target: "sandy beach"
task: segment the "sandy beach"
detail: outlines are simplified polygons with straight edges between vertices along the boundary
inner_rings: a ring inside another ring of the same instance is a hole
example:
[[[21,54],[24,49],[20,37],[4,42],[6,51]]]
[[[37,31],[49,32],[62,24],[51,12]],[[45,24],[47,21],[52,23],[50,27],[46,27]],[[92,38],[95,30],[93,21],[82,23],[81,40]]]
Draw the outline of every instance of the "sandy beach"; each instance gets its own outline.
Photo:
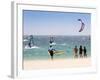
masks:
[[[74,58],[72,59],[59,59],[49,60],[51,59],[47,60],[24,60],[23,65],[24,63],[24,68],[25,70],[38,69],[49,69],[62,68],[66,68],[79,67],[87,67],[91,65],[91,58],[76,58],[78,59]]]

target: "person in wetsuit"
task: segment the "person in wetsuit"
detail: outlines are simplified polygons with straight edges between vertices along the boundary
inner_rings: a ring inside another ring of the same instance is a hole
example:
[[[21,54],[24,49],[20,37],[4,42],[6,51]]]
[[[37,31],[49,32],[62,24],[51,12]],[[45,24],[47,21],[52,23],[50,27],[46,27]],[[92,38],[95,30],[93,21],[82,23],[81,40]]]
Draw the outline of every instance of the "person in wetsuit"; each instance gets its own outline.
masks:
[[[85,46],[84,47],[83,51],[84,53],[84,57],[87,57],[87,50]]]
[[[52,46],[51,45],[49,49],[48,50],[48,51],[50,54],[52,60],[53,60],[54,50]]]
[[[80,57],[83,57],[82,53],[83,49],[82,50],[82,45],[80,45],[79,52]]]
[[[78,50],[77,46],[75,46],[74,51],[74,57],[77,58],[78,56]]]
[[[32,46],[34,46],[33,35],[30,35],[29,37],[29,41],[28,45],[31,49]]]

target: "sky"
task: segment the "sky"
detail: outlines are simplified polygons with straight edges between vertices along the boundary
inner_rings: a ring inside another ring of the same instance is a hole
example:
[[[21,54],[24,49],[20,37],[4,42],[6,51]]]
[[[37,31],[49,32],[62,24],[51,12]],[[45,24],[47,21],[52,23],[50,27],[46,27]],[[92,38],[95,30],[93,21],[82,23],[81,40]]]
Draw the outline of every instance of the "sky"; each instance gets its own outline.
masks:
[[[24,35],[90,35],[91,33],[91,14],[89,13],[83,13],[67,12],[59,12],[45,11],[41,11],[27,10],[23,10],[23,21]],[[79,32],[79,30],[81,27],[81,23],[82,22],[78,21],[78,19],[83,19],[81,20],[85,23],[85,27],[83,31],[81,32]]]

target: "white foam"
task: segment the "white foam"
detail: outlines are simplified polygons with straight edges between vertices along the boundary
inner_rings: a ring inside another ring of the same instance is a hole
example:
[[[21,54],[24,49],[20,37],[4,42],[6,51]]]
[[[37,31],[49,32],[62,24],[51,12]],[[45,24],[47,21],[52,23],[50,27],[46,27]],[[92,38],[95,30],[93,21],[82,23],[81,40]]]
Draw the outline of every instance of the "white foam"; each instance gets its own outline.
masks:
[[[65,43],[61,44],[61,45],[65,46],[67,44]]]
[[[24,39],[24,42],[29,41],[26,39]]]
[[[34,46],[30,47],[29,46],[25,46],[24,50],[25,49],[38,49],[39,47],[38,46]]]
[[[56,45],[56,43],[54,42],[49,45]]]
[[[37,46],[33,46],[30,48],[40,48]]]

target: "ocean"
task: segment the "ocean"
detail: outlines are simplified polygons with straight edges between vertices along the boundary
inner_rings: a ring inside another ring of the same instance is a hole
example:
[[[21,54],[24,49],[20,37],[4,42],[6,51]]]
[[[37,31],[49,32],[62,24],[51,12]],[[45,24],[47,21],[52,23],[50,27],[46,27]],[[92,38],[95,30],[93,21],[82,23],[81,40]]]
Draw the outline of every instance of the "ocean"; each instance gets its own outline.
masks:
[[[83,48],[85,46],[87,50],[87,56],[90,57],[91,55],[91,40],[90,36],[53,36],[54,42],[53,48],[56,50],[60,50],[64,51],[64,54],[56,54],[54,55],[54,59],[62,59],[73,58],[73,52],[74,54],[73,50],[76,45],[79,50],[79,47],[81,44]],[[48,52],[48,49],[50,45],[49,43],[50,39],[50,36],[46,35],[45,36],[41,35],[35,36],[37,35],[33,35],[34,47],[35,48],[25,48],[25,47],[28,43],[28,39],[29,35],[24,35],[23,38],[23,56],[24,60],[45,60],[50,59],[50,56]]]

